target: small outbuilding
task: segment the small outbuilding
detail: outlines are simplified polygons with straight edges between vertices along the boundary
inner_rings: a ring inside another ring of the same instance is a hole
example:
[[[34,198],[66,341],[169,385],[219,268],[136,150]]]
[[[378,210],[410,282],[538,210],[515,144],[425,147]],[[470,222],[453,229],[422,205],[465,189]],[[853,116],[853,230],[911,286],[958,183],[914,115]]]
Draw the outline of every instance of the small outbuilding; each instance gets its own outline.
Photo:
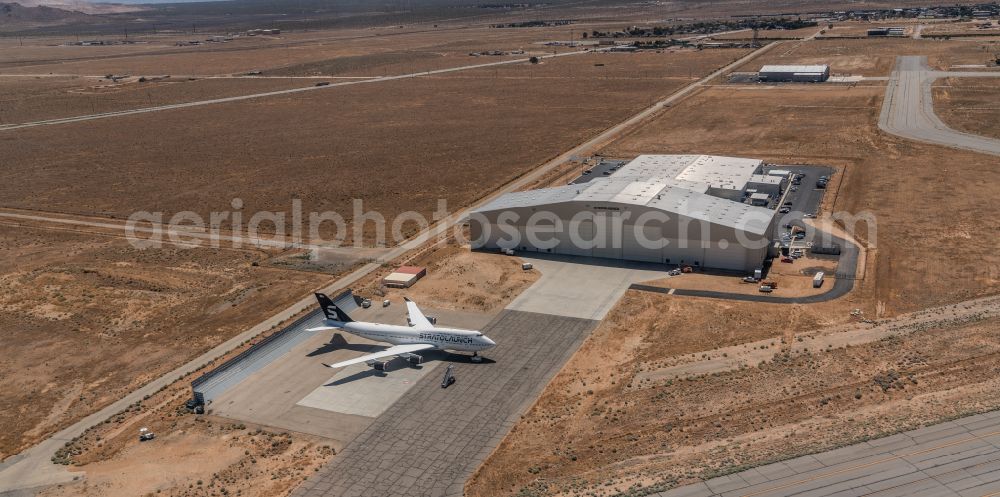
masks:
[[[421,278],[426,275],[426,269],[422,267],[410,266],[401,266],[382,280],[383,285],[393,288],[408,288]]]
[[[749,196],[751,206],[763,206],[765,207],[769,204],[771,196],[765,193],[754,193]]]

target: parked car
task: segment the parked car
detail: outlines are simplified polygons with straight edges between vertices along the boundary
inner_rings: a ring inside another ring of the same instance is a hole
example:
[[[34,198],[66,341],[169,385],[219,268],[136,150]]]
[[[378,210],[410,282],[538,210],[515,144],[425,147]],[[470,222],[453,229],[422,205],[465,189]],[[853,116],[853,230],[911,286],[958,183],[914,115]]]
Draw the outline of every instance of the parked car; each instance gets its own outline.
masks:
[[[794,261],[795,260],[790,257],[782,257],[781,260],[781,262],[786,263],[793,263]]]
[[[791,209],[789,207],[785,206],[786,207],[782,207],[779,211],[779,213],[785,214],[790,212]]]
[[[789,206],[793,205],[793,201],[785,201],[782,205]]]
[[[804,217],[809,219],[816,218],[816,215],[814,214],[805,214]]]
[[[585,175],[589,175],[592,174],[592,171],[590,170],[586,170],[581,174]]]
[[[765,285],[763,285],[759,287],[759,291],[765,293],[770,293],[774,290],[771,286]]]
[[[314,85],[318,87],[331,85],[330,84],[330,83],[325,81],[321,81],[323,82],[318,82]]]

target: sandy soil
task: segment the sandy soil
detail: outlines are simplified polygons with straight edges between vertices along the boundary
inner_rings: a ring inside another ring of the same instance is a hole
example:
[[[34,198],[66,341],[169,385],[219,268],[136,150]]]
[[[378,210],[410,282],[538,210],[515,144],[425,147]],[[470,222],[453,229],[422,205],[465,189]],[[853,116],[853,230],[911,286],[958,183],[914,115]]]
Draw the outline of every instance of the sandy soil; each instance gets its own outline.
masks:
[[[798,29],[782,30],[758,30],[758,37],[761,39],[798,39],[807,37],[812,35],[825,27],[821,26],[815,26]],[[715,40],[748,40],[752,38],[753,34],[751,30],[747,30],[733,33],[726,33],[710,37]]]
[[[524,50],[548,53],[571,50],[565,47],[547,47],[537,43],[550,40],[569,39],[569,26],[538,29],[495,29],[479,26],[435,30],[428,27],[419,30],[409,29],[328,30],[308,33],[284,33],[278,37],[240,38],[227,43],[182,47],[173,46],[173,42],[193,39],[188,37],[173,37],[167,40],[154,38],[151,45],[135,45],[128,49],[117,47],[17,47],[21,55],[0,56],[0,72],[8,74],[60,74],[103,75],[108,73],[142,75],[176,74],[181,75],[209,75],[245,73],[252,70],[261,70],[266,75],[387,75],[415,72],[475,63],[494,58],[471,58],[468,53],[486,50]],[[205,39],[207,34],[194,39]]]
[[[607,321],[598,329],[467,486],[469,495],[619,495],[633,490],[639,495],[758,464],[920,426],[923,422],[1000,407],[993,370],[999,363],[996,318],[982,319],[974,316],[857,346],[783,352],[786,343],[797,343],[792,332],[815,326],[798,318],[809,316],[815,307],[781,313],[763,306],[739,308],[742,336],[712,342],[715,321],[703,322],[693,305],[711,305],[721,328],[732,327],[730,304],[685,301],[665,296],[630,293]],[[657,358],[711,349],[735,339],[743,340],[767,324],[784,330],[767,345],[780,351],[771,361],[733,371],[683,379],[634,380],[638,374],[657,365]],[[695,338],[697,345],[682,346],[685,337]],[[667,324],[662,319],[665,309],[675,318]],[[615,367],[593,367],[599,363]]]
[[[6,378],[0,391],[0,455],[6,456],[116,399],[127,392],[269,316],[328,280],[327,276],[254,266],[266,253],[175,248],[137,250],[118,238],[0,226],[0,294],[0,340],[6,353],[0,359],[0,377]]]
[[[14,78],[2,77],[0,81],[0,123],[7,124],[108,112],[219,98],[310,86],[315,82],[311,80],[273,79],[208,79],[170,78],[139,83],[135,77],[116,83],[105,79],[83,78]]]
[[[1000,35],[1000,26],[994,21],[989,20],[985,21],[957,22],[938,23],[932,24],[925,27],[922,32],[923,36],[933,35],[952,36],[956,37],[966,35],[980,36],[987,35]],[[988,28],[979,28],[985,22],[990,22],[992,25]]]
[[[396,302],[405,296],[434,308],[493,313],[498,312],[540,276],[537,271],[525,271],[521,269],[521,259],[514,257],[501,256],[497,254],[470,251],[468,247],[449,243],[413,259],[407,263],[427,268],[428,274],[409,289],[388,289],[377,285],[373,293],[380,293]]]
[[[616,123],[687,82],[687,74],[697,76],[738,53],[717,51],[621,58],[592,56],[568,57],[535,66],[509,67],[452,75],[330,89],[326,91],[59,126],[23,129],[0,134],[0,148],[13,179],[0,188],[0,204],[56,211],[126,217],[136,210],[175,212],[192,209],[207,219],[211,211],[232,211],[232,198],[242,198],[245,221],[258,211],[288,212],[293,198],[301,198],[304,212],[337,211],[351,222],[353,198],[364,198],[364,211],[375,210],[390,220],[407,209],[429,215],[442,197],[451,209],[467,204],[553,156]],[[649,69],[636,71],[627,61],[643,61]],[[595,67],[593,60],[606,60],[605,67]],[[707,57],[698,72],[694,70],[702,56]],[[365,231],[373,233],[374,223],[368,222]],[[606,77],[585,77],[598,72]]]
[[[764,64],[830,64],[832,73],[880,77],[889,76],[897,56],[906,55],[927,55],[929,64],[934,68],[947,69],[952,65],[982,63],[993,45],[991,41],[977,40],[965,41],[961,40],[943,41],[937,40],[902,38],[884,38],[880,39],[832,39],[791,43],[771,51],[742,67],[736,71],[757,71]]]
[[[934,95],[935,112],[939,118],[952,128],[974,134],[993,137],[1000,139],[1000,107],[997,103],[997,98],[1000,93],[1000,78],[946,78],[936,82],[933,89]]]
[[[189,386],[180,382],[135,405],[70,442],[56,455],[56,459],[71,464],[70,470],[81,470],[80,479],[74,482],[45,489],[40,495],[44,497],[165,495],[172,496],[235,495],[268,497],[287,494],[303,479],[316,471],[333,456],[334,450],[321,439],[298,434],[272,431],[210,416],[197,416],[186,412],[182,404],[189,396]],[[146,427],[157,436],[153,441],[140,442],[137,437],[140,427]]]

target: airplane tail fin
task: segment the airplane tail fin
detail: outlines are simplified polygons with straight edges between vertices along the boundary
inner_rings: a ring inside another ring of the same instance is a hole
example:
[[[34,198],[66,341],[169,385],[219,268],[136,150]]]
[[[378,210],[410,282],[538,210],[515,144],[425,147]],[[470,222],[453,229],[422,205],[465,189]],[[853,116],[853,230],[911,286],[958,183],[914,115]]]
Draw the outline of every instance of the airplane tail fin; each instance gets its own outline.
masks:
[[[352,310],[357,307],[351,290],[347,290],[335,299],[331,299],[326,295],[322,293],[316,293],[315,295],[320,306],[324,314],[327,319],[342,322],[350,322],[355,321],[347,314],[346,310]]]

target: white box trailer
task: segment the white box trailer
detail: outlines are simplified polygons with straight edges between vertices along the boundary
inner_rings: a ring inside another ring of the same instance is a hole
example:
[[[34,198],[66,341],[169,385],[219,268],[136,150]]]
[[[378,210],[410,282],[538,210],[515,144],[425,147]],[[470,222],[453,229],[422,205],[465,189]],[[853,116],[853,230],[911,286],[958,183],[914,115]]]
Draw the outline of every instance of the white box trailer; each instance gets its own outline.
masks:
[[[824,272],[820,271],[815,274],[813,280],[813,287],[815,288],[819,288],[822,286],[824,278]]]

